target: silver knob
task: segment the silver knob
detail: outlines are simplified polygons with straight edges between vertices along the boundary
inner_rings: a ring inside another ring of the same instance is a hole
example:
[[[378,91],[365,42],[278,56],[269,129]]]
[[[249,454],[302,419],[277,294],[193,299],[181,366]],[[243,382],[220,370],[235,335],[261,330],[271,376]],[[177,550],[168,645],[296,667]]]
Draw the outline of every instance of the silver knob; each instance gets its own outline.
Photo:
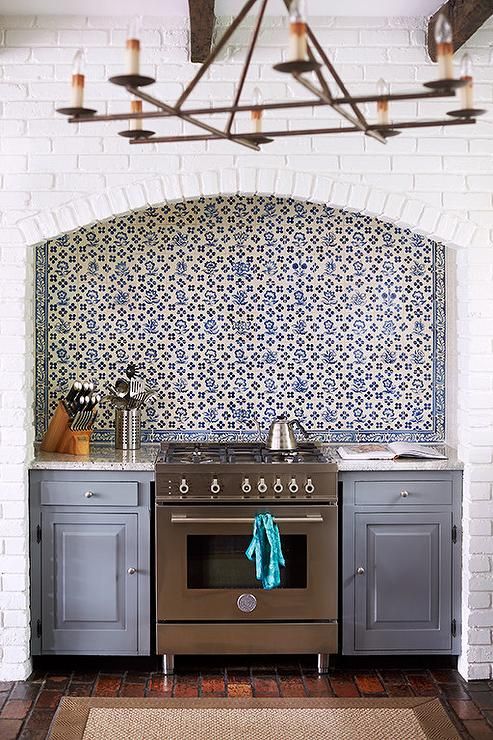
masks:
[[[305,486],[305,492],[309,495],[310,495],[314,492],[315,488],[314,486],[311,478],[307,478],[307,480]]]
[[[90,498],[94,496],[94,494],[93,492],[89,490],[84,493],[84,495],[86,498]]]
[[[181,481],[179,488],[179,492],[182,494],[186,494],[189,490],[189,487],[185,478],[184,477]]]
[[[256,597],[252,594],[248,593],[244,593],[239,596],[237,600],[237,605],[240,611],[248,613],[254,611],[257,605],[257,601]]]
[[[400,492],[400,496],[403,497],[407,497],[409,496],[409,492],[405,490],[404,490]]]
[[[291,478],[289,485],[289,491],[292,493],[297,493],[299,489],[299,487],[295,479],[296,478]]]
[[[220,486],[218,482],[217,478],[214,478],[210,488],[212,494],[218,494],[220,491]]]
[[[248,494],[251,492],[252,488],[248,477],[245,477],[243,481],[242,488],[243,493]]]
[[[267,490],[267,483],[266,485],[265,480],[262,476],[258,482],[258,486],[257,486],[259,493],[265,493]]]
[[[274,492],[280,494],[283,490],[283,486],[281,481],[279,477],[277,477],[274,486],[273,485]]]
[[[133,575],[137,572],[136,569],[137,568],[131,567],[129,568],[128,568],[127,572],[129,575]]]
[[[357,570],[357,574],[361,575],[365,573],[365,569],[362,567],[358,567]]]

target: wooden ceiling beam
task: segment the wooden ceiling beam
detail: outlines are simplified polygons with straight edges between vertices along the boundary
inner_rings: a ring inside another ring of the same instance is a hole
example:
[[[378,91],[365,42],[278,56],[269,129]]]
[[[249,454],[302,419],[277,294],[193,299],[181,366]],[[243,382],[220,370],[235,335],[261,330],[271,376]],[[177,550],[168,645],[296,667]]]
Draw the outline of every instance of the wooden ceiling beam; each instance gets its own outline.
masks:
[[[444,13],[447,17],[452,26],[453,32],[453,46],[455,51],[461,47],[480,27],[493,13],[493,5],[492,0],[447,0],[443,6],[430,18],[428,24],[427,37],[428,51],[432,61],[436,61],[436,48],[434,34],[434,28],[436,20],[440,13]]]
[[[192,62],[204,62],[210,53],[215,18],[214,11],[214,0],[188,0],[189,6],[190,28],[190,49]]]

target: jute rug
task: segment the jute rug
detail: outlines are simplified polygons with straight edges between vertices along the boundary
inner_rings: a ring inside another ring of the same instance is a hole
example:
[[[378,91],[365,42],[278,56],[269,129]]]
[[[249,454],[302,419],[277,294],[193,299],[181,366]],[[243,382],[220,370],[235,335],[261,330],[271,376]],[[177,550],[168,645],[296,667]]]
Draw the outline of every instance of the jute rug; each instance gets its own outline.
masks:
[[[459,740],[460,737],[439,700],[434,698],[318,699],[169,699],[86,698],[65,697],[61,701],[49,735],[50,740],[353,740]]]

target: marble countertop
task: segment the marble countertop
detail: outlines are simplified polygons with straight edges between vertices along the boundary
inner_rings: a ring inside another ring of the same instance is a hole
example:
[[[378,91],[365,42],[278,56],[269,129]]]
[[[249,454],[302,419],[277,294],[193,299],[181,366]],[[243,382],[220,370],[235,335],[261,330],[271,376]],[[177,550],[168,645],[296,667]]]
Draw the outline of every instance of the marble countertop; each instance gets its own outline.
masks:
[[[30,469],[75,470],[104,470],[153,471],[159,445],[143,445],[140,450],[132,451],[124,451],[116,450],[111,446],[98,446],[94,445],[88,456],[75,456],[57,453],[50,453],[37,451],[30,465]],[[425,471],[458,470],[463,469],[463,464],[458,460],[456,450],[450,447],[441,445],[435,445],[444,451],[448,458],[443,460],[403,459],[395,460],[367,460],[349,461],[340,459],[336,451],[337,445],[323,445],[324,451],[331,460],[337,463],[339,471]]]

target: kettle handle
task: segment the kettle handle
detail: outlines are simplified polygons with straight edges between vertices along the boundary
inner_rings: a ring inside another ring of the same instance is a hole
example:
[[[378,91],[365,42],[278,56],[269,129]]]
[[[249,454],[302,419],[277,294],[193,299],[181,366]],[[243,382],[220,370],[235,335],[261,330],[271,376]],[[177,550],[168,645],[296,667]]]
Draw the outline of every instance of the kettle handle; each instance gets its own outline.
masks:
[[[297,418],[294,418],[293,420],[289,422],[291,425],[296,424],[306,439],[309,439],[309,434],[305,428]]]

